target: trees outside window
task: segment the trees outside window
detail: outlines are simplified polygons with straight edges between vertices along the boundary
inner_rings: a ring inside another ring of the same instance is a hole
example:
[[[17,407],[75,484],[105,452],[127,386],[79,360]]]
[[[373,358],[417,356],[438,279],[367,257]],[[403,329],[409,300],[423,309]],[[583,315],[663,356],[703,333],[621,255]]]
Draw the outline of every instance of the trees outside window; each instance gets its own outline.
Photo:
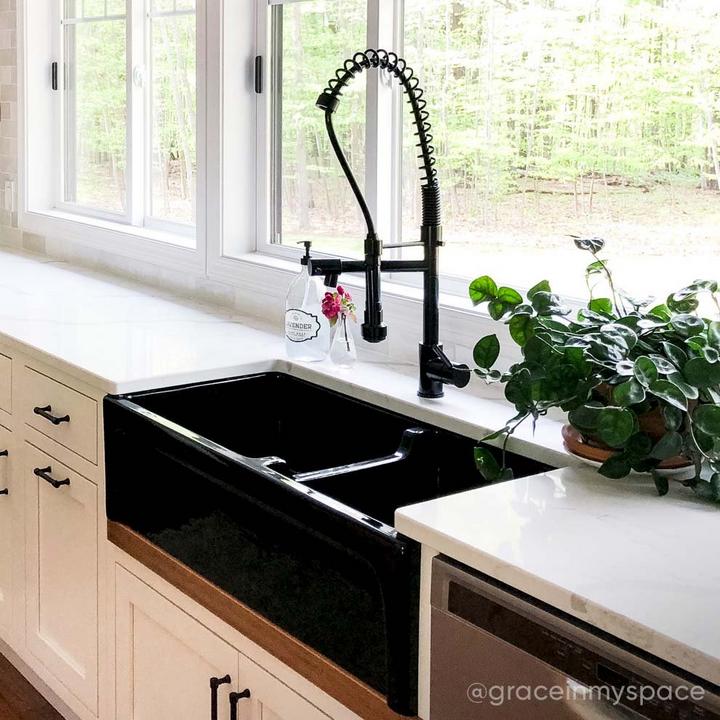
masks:
[[[119,220],[138,226],[161,227],[190,235],[196,219],[197,136],[196,25],[195,0],[105,0],[65,0],[63,18],[64,51],[62,81],[64,162],[61,206],[69,206],[74,211]],[[143,28],[134,38],[129,27]]]
[[[720,215],[720,1],[716,0],[471,0],[403,0],[395,12],[404,57],[418,73],[429,104],[441,182],[447,245],[441,257],[446,275],[489,274],[532,282],[541,273],[555,280],[559,291],[581,295],[573,262],[579,262],[568,246],[570,233],[604,236],[619,279],[649,292],[676,286],[679,271],[690,281],[718,262]],[[364,1],[308,0],[280,5],[274,55],[281,63],[278,111],[275,115],[282,160],[276,167],[276,202],[282,222],[275,223],[274,243],[313,239],[327,252],[354,254],[362,246],[362,224],[325,138],[322,113],[313,110],[315,99],[343,59],[366,45],[367,8]],[[395,120],[402,125],[395,164],[388,157],[384,170],[395,175],[400,191],[379,201],[400,204],[395,235],[415,240],[419,221],[419,198],[413,137],[406,112]],[[363,143],[365,84],[357,81],[356,92],[346,97],[336,116],[342,143],[359,178],[374,148]]]

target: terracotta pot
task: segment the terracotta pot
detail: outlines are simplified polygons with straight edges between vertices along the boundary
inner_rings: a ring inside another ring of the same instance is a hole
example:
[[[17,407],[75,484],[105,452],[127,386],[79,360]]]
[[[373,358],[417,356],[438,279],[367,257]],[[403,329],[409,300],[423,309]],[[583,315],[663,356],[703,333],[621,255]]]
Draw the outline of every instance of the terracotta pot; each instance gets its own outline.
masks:
[[[588,438],[571,425],[565,424],[562,429],[563,445],[568,452],[583,459],[602,464],[612,456],[619,452],[596,439]],[[662,461],[657,468],[664,470],[676,470],[689,467],[693,464],[687,457],[680,455]],[[640,419],[640,427],[652,437],[657,437],[643,427],[642,417]],[[648,427],[656,427],[654,418],[648,421]],[[664,424],[657,440],[665,434]]]

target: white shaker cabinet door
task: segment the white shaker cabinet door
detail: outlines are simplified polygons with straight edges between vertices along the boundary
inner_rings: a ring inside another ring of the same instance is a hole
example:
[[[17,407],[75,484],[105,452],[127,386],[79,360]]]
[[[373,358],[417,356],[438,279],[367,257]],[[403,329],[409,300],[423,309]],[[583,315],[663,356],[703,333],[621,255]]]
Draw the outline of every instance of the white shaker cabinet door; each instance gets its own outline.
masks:
[[[329,716],[252,660],[241,654],[240,659],[239,682],[242,690],[247,689],[250,694],[249,699],[241,699],[238,703],[238,711],[237,720],[330,720]]]
[[[22,478],[25,492],[27,617],[26,624],[28,650],[95,715],[98,707],[98,599],[97,488],[93,483],[33,446],[26,444]]]
[[[229,695],[237,688],[238,653],[235,649],[119,565],[116,566],[116,720],[230,720]],[[216,687],[214,692],[210,683],[216,678]]]
[[[328,716],[296,692],[118,564],[116,568],[116,720],[331,720]],[[210,681],[223,680],[214,693]]]

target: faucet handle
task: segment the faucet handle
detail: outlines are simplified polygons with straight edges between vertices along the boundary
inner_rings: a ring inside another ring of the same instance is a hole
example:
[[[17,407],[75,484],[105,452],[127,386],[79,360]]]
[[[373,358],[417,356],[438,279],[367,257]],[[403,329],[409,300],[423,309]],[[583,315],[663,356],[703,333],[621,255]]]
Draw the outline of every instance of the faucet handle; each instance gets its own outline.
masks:
[[[463,363],[453,363],[451,374],[451,384],[458,388],[463,388],[468,385],[471,377],[471,372],[469,366]]]
[[[465,364],[453,363],[444,352],[441,345],[420,343],[420,388],[418,393],[420,397],[431,398],[438,398],[443,396],[443,384],[450,384],[462,389],[469,383],[471,376],[470,368]]]

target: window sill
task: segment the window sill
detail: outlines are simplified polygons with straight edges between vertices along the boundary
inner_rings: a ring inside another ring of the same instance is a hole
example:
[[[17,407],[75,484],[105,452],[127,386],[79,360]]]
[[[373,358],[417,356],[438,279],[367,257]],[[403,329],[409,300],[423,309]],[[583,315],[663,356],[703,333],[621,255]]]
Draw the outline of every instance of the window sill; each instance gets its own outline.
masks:
[[[264,314],[268,307],[281,307],[291,280],[300,272],[300,262],[266,254],[252,252],[231,258],[223,258],[208,265],[208,274],[211,279],[232,284],[236,287],[236,296],[251,313]],[[511,340],[504,324],[492,320],[487,313],[472,306],[468,298],[457,295],[440,293],[440,335],[450,356],[457,361],[472,363],[472,349],[479,338],[487,334],[496,333],[500,336],[503,349],[501,359],[508,365],[521,359],[519,350]],[[423,288],[394,283],[383,278],[382,293],[386,322],[392,329],[391,351],[385,342],[379,352],[393,355],[399,351],[407,357],[414,357],[422,334],[422,312]],[[359,300],[362,308],[365,283],[362,276],[354,274],[343,277],[342,282]]]
[[[166,264],[180,270],[202,271],[204,267],[204,256],[197,251],[195,238],[152,228],[135,227],[124,224],[54,209],[39,211],[25,211],[20,214],[20,226],[23,231],[77,243],[99,250],[103,250],[121,256],[143,261]]]
[[[233,265],[237,266],[241,265],[247,268],[262,268],[286,275],[289,279],[297,275],[301,271],[299,261],[260,252],[250,252],[230,258],[221,258],[221,264],[209,273],[211,278],[231,281],[239,279],[238,274],[233,272]],[[382,283],[382,293],[385,298],[397,298],[421,303],[423,299],[422,285],[415,286],[403,283],[392,282],[383,276]],[[440,299],[440,309],[450,309],[459,312],[463,311],[477,318],[478,316],[490,319],[488,315],[471,307],[468,298],[455,294],[441,292]],[[343,276],[341,283],[352,289],[364,289],[365,284],[364,278],[358,274]]]

